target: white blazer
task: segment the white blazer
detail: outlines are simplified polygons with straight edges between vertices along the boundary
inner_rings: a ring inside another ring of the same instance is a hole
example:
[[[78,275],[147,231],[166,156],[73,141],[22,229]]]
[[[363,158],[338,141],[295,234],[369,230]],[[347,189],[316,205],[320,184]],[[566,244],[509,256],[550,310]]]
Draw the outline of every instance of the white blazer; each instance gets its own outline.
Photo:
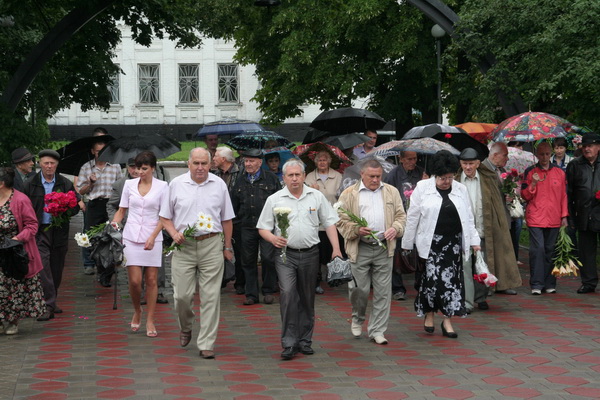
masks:
[[[442,197],[436,189],[435,175],[428,179],[419,181],[410,198],[410,203],[407,214],[407,221],[401,248],[411,250],[416,245],[419,257],[427,259],[429,254],[442,202]],[[465,255],[469,254],[471,246],[480,245],[480,238],[475,228],[474,219],[467,190],[461,182],[453,181],[449,197],[455,206],[461,221],[462,229],[462,249]]]

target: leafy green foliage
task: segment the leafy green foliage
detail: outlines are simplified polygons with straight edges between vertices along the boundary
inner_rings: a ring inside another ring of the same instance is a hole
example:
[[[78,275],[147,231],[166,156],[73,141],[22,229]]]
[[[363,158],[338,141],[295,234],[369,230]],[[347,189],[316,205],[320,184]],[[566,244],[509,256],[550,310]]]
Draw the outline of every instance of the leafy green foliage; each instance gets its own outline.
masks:
[[[532,111],[545,111],[561,116],[578,125],[600,129],[600,115],[597,111],[600,105],[600,45],[598,39],[600,28],[600,1],[581,0],[466,0],[461,9],[461,21],[459,27],[460,39],[453,43],[454,51],[462,48],[473,62],[489,53],[494,55],[496,63],[484,76],[473,68],[466,71],[458,71],[455,80],[456,88],[467,82],[476,89],[470,92],[472,101],[470,114],[488,117],[497,116],[495,110],[498,106],[494,91],[499,87],[516,88]],[[451,90],[450,101],[466,94]],[[512,86],[507,87],[507,82],[511,82]]]

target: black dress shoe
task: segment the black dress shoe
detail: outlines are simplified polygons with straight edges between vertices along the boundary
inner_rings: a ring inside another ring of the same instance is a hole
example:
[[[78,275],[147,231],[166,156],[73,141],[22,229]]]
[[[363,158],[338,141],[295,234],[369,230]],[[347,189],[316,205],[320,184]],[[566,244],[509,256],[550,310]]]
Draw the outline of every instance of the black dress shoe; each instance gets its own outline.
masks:
[[[162,293],[159,293],[157,297],[156,303],[159,304],[168,304],[168,300],[166,299]]]
[[[100,285],[107,288],[112,286],[111,285],[110,278],[108,277],[102,277],[98,279],[100,280],[99,281]]]
[[[297,349],[294,347],[286,347],[281,354],[281,358],[285,360],[291,360],[297,353]]]
[[[433,326],[428,326],[424,325],[424,328],[425,332],[430,333],[434,333],[435,329],[435,327]]]
[[[56,306],[55,307],[53,311],[55,314],[59,314],[63,313],[63,311],[60,307]]]
[[[236,294],[239,295],[244,295],[245,293],[245,288],[240,286],[236,286],[238,287],[235,287]]]
[[[515,295],[517,294],[516,290],[512,289],[505,289],[507,290],[497,291],[496,292],[496,293],[508,295]]]
[[[443,335],[443,336],[451,338],[457,338],[458,336],[456,332],[448,332],[445,328],[443,323],[442,321],[441,327]]]
[[[582,294],[591,293],[595,292],[595,288],[590,286],[582,285],[577,291],[577,293]]]
[[[309,345],[301,345],[300,348],[299,352],[305,355],[311,355],[315,353],[311,346]]]
[[[485,301],[481,302],[478,303],[478,308],[481,310],[488,310],[489,308],[489,306],[487,302]]]
[[[47,321],[51,319],[54,319],[54,313],[51,311],[47,311],[35,320],[40,321]]]

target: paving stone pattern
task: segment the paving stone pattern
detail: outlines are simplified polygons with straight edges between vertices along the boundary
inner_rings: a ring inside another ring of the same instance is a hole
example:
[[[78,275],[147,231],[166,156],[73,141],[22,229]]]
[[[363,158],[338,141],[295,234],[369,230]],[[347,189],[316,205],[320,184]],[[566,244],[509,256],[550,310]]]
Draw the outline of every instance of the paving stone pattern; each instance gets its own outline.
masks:
[[[279,304],[243,306],[244,296],[236,295],[231,284],[222,291],[221,321],[214,360],[200,359],[194,339],[186,349],[179,346],[178,330],[169,294],[170,305],[157,305],[157,338],[146,338],[144,326],[135,334],[128,329],[132,313],[124,272],[119,277],[118,310],[113,310],[113,291],[98,285],[93,277],[82,274],[79,250],[73,241],[70,245],[64,282],[58,301],[64,312],[49,322],[21,321],[19,334],[14,336],[0,335],[0,399],[257,399],[409,399],[600,398],[600,303],[598,294],[577,295],[578,278],[561,278],[555,295],[531,296],[527,287],[518,288],[518,296],[495,295],[489,299],[490,311],[476,311],[468,317],[452,320],[459,337],[455,340],[442,337],[437,317],[435,334],[426,334],[413,309],[414,291],[411,278],[406,276],[409,300],[393,302],[386,346],[378,346],[364,337],[355,340],[350,332],[350,309],[346,287],[325,288],[325,294],[317,297],[317,317],[312,356],[299,355],[290,361],[281,361]],[[76,217],[71,223],[72,234],[80,230],[81,219]],[[528,282],[527,264],[522,267],[523,282]],[[526,260],[526,251],[522,251],[522,259]]]

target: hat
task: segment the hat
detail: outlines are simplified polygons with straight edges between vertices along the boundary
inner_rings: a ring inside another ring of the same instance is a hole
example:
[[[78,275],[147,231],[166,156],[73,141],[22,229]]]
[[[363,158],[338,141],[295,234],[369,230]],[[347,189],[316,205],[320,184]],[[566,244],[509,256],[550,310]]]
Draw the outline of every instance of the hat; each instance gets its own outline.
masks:
[[[134,166],[136,165],[135,160],[136,159],[132,157],[127,160],[127,166]]]
[[[581,144],[584,146],[587,145],[596,144],[600,144],[600,135],[599,135],[595,133],[588,133],[583,136]]]
[[[22,162],[28,161],[36,157],[32,155],[27,148],[23,147],[21,147],[16,149],[11,153],[12,159],[13,164],[18,164]]]
[[[59,153],[54,150],[49,149],[45,149],[41,151],[38,153],[39,158],[46,157],[51,157],[57,160],[58,161],[60,160],[60,156]]]
[[[240,153],[241,156],[244,157],[258,158],[262,159],[264,156],[263,152],[259,149],[249,149]]]
[[[459,154],[459,159],[463,161],[470,161],[479,159],[479,156],[476,150],[472,148],[466,148]]]

